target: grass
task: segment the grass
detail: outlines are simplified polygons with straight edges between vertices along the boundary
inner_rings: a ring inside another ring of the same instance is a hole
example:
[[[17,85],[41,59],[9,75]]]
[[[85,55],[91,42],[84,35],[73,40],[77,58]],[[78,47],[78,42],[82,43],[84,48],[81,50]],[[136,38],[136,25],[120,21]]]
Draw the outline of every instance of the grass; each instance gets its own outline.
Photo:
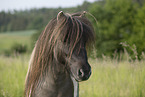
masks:
[[[105,61],[91,60],[90,63],[93,64],[93,73],[91,77],[88,81],[81,83],[80,84],[80,97],[145,97],[145,63],[143,62],[134,63],[132,64],[128,62],[124,61],[120,62],[110,61]]]
[[[118,61],[105,58],[105,56],[103,60],[95,59],[89,59],[89,63],[91,64],[92,68],[92,74],[89,80],[84,82],[80,82],[80,92],[79,90],[80,97],[145,97],[145,62],[144,60],[138,61],[134,61],[129,62],[129,57],[127,53],[125,53],[125,56],[127,56],[126,60],[122,61]],[[31,56],[25,54],[25,55],[14,56],[8,57],[1,55],[0,56],[0,97],[23,97],[25,78],[27,72],[28,66],[29,57]],[[35,29],[30,31],[22,31],[14,32],[0,33],[0,53],[10,48],[14,43],[18,43],[30,46],[30,38],[33,33],[35,33]],[[145,55],[144,58],[145,59]]]
[[[27,66],[28,62],[27,59],[28,61],[28,56],[10,57],[0,56],[0,97],[21,97],[23,96],[24,86],[25,77],[27,70]]]
[[[115,60],[105,60],[103,61],[95,59],[89,59],[89,62],[92,66],[92,74],[89,80],[84,82],[80,82],[80,97],[145,97],[145,61],[139,61],[132,63],[131,63],[127,61],[123,61],[119,62]],[[23,55],[25,56],[11,57],[0,56],[0,97],[23,97],[24,83],[27,70],[28,66],[29,55]]]
[[[35,30],[27,30],[25,31],[18,31],[10,32],[0,33],[0,53],[4,52],[5,50],[9,50],[12,46],[13,45],[17,43],[25,45],[27,45],[28,48],[30,48],[30,39],[32,34],[36,32]]]

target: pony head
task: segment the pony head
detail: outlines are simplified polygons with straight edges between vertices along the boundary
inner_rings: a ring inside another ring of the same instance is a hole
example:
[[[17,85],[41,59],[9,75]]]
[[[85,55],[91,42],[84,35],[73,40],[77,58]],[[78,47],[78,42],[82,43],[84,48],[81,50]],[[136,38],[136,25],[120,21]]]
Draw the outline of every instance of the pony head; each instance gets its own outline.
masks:
[[[85,16],[85,12],[81,13],[69,14],[66,13],[66,14],[61,11],[61,12],[58,13],[57,18],[56,29],[55,31],[57,36],[55,48],[54,46],[54,56],[60,64],[64,65],[71,75],[76,81],[82,81],[86,80],[90,77],[91,73],[91,67],[88,62],[86,47],[94,40],[94,35],[93,28],[91,24],[87,18]]]

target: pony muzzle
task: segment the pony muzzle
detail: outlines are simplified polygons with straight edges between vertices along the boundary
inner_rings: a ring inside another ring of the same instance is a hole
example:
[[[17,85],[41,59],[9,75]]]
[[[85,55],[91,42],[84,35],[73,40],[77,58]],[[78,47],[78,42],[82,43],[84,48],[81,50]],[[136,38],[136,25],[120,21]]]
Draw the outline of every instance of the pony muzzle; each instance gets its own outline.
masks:
[[[79,69],[77,73],[77,75],[79,80],[77,81],[83,81],[88,80],[91,74],[91,68],[87,69]]]

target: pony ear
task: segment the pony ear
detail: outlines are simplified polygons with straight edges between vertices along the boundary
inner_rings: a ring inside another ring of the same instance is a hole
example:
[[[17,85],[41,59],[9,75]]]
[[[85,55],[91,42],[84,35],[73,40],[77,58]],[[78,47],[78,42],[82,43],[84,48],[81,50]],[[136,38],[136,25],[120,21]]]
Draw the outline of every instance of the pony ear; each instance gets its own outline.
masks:
[[[85,11],[84,10],[80,16],[81,17],[85,17],[85,14],[88,12]]]
[[[60,11],[57,15],[57,22],[61,17],[65,17],[65,13],[64,15],[63,11]]]
[[[73,13],[72,16],[74,16],[85,17],[85,14],[88,12],[84,11],[83,12]]]

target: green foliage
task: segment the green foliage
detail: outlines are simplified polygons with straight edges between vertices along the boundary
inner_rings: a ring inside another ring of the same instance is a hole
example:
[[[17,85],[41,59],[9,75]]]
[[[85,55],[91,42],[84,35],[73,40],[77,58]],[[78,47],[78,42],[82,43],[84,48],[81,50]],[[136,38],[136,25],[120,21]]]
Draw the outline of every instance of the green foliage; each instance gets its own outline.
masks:
[[[137,2],[133,2],[132,0],[101,0],[103,1],[96,2],[89,8],[89,12],[93,14],[96,18],[98,21],[99,32],[98,33],[98,29],[96,29],[95,30],[97,36],[96,37],[96,41],[97,55],[100,56],[103,54],[111,56],[116,49],[118,53],[119,51],[120,53],[123,49],[123,47],[119,44],[122,42],[126,42],[130,44],[131,45],[136,45],[138,53],[141,54],[141,52],[145,50],[145,42],[144,44],[145,39],[144,37],[145,29],[144,24],[145,26],[144,16],[145,16],[144,12],[145,12],[144,8],[145,4],[142,2],[143,5],[141,7]],[[92,20],[95,27],[97,28],[96,24],[94,20]]]
[[[143,6],[137,10],[137,14],[135,15],[135,19],[133,27],[133,33],[131,34],[129,39],[128,40],[131,45],[135,44],[137,48],[137,50],[140,56],[142,52],[145,52],[145,4],[144,2],[144,6]]]
[[[25,45],[20,44],[17,43],[13,44],[13,45],[11,49],[12,52],[14,53],[23,54],[21,53],[26,53],[27,51],[27,46]]]
[[[56,17],[57,13],[62,10],[65,12],[73,13],[74,12],[82,11],[87,10],[91,3],[90,3],[86,1],[80,6],[68,8],[47,8],[33,9],[29,10],[19,11],[14,10],[13,12],[3,12],[5,11],[0,12],[0,32],[8,31],[25,30],[36,29],[40,29],[44,27],[49,21],[51,19],[55,17]]]

